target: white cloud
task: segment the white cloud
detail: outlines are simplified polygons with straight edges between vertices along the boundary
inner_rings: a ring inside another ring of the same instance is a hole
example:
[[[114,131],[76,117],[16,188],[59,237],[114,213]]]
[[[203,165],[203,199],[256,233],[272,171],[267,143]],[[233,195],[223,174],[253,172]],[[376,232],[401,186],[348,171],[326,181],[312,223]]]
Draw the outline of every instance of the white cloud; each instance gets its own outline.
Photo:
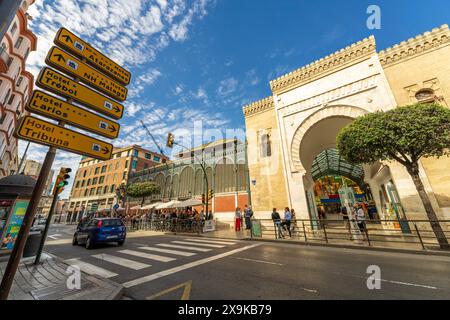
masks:
[[[220,82],[219,87],[217,91],[219,95],[224,96],[226,96],[234,92],[237,88],[238,84],[238,80],[232,77],[225,79]]]
[[[149,85],[153,84],[156,80],[158,78],[163,74],[158,70],[157,69],[153,69],[140,76],[139,79],[140,81],[148,85]]]

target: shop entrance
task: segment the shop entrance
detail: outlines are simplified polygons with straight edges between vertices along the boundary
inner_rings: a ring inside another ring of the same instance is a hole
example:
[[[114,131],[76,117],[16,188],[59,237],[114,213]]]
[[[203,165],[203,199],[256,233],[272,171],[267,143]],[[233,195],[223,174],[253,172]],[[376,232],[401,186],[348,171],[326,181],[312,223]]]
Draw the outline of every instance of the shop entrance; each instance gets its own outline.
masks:
[[[375,203],[370,188],[364,181],[364,171],[362,165],[354,165],[349,163],[341,157],[337,149],[333,148],[329,148],[324,150],[315,157],[312,164],[311,175],[314,182],[314,199],[318,212],[319,217],[332,220],[341,220],[340,208],[345,205],[351,208],[355,202],[361,203],[369,219],[379,219]]]

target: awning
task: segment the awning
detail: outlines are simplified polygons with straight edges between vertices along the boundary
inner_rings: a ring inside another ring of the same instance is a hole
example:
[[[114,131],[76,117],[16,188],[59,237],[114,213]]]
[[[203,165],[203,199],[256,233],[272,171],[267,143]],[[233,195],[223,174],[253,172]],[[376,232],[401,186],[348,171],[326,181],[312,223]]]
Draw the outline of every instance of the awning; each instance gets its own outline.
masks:
[[[176,206],[178,207],[190,207],[200,205],[202,204],[202,200],[192,198],[184,201],[183,201]]]
[[[156,207],[156,209],[161,209],[176,208],[180,202],[180,201],[175,200],[171,200],[171,201],[164,203],[161,204]]]
[[[142,207],[141,209],[145,210],[146,209],[151,209],[156,207],[164,203],[162,202],[154,202],[156,203],[149,204]]]

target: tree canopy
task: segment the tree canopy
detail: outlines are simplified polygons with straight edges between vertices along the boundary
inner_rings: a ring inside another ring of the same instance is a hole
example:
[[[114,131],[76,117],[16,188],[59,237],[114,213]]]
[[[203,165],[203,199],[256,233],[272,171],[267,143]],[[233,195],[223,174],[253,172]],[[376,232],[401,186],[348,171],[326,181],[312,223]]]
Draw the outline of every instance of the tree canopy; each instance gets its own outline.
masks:
[[[127,195],[131,197],[138,198],[142,197],[142,203],[144,202],[145,198],[146,197],[159,192],[160,190],[160,186],[152,182],[137,182],[129,185],[128,184],[127,191]]]
[[[337,137],[337,143],[340,154],[351,163],[372,163],[379,160],[396,160],[407,167],[422,157],[449,155],[450,139],[450,110],[437,104],[416,104],[397,108],[384,112],[380,111],[357,118],[350,124],[342,129]]]

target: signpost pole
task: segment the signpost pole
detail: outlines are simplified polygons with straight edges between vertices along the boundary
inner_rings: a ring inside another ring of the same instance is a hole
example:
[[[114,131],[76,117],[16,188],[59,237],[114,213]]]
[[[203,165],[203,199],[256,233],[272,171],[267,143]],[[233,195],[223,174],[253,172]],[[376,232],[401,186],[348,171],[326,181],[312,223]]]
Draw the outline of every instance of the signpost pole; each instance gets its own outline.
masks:
[[[52,203],[48,214],[46,223],[41,239],[37,254],[36,255],[34,263],[35,265],[39,263],[40,259],[43,249],[47,236],[49,227],[51,223],[51,221],[57,202],[58,197],[58,193],[56,192],[52,201]],[[60,188],[55,189],[58,191],[59,189]]]
[[[55,157],[56,151],[56,147],[50,147],[47,153],[41,170],[29,203],[18,235],[11,254],[0,285],[0,300],[7,300],[17,269],[19,265],[30,229],[31,228],[35,212],[37,208],[41,197],[44,190],[48,175],[51,169]]]

